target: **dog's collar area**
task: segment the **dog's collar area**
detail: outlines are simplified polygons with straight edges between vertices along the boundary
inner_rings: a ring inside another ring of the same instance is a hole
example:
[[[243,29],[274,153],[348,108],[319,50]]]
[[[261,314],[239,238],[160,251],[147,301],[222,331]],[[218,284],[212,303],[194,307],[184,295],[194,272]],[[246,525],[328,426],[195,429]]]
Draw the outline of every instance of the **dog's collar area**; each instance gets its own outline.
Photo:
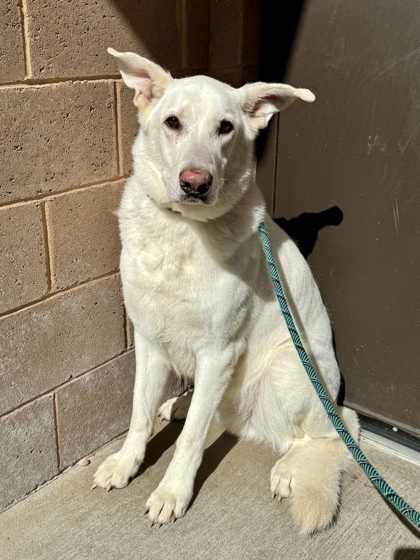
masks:
[[[175,210],[169,207],[163,207],[163,208],[159,206],[153,198],[148,194],[147,193],[147,197],[157,206],[163,210],[166,210],[172,213],[179,214],[181,214],[181,212]]]

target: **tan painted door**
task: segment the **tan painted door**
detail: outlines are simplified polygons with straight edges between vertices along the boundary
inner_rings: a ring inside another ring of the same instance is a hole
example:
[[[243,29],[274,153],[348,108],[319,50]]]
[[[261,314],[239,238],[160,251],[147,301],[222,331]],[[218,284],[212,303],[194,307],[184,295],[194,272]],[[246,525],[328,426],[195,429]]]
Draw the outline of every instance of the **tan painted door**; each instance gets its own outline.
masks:
[[[304,5],[287,65],[278,80],[313,90],[318,99],[311,105],[297,102],[280,117],[278,129],[276,121],[269,134],[276,137],[265,145],[262,178],[275,215],[298,239],[309,260],[332,318],[338,358],[345,382],[345,402],[359,411],[420,438],[420,5],[419,1],[308,0]],[[273,196],[267,185],[272,178],[276,187]]]

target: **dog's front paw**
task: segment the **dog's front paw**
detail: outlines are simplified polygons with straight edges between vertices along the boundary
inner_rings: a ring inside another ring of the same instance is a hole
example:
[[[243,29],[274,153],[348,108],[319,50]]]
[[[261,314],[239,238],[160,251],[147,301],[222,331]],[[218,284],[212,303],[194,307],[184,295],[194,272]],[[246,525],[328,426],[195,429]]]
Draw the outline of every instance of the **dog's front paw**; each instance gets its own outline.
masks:
[[[134,461],[128,460],[120,455],[120,453],[116,453],[111,455],[100,465],[95,474],[92,489],[96,487],[101,487],[109,491],[113,488],[122,488],[126,486],[131,478],[135,475],[138,469],[138,464]]]
[[[169,485],[162,482],[149,498],[146,504],[146,508],[145,512],[148,516],[150,521],[150,526],[156,525],[158,527],[169,522],[173,522],[180,517],[184,516],[192,496],[192,492],[180,490],[171,489]]]

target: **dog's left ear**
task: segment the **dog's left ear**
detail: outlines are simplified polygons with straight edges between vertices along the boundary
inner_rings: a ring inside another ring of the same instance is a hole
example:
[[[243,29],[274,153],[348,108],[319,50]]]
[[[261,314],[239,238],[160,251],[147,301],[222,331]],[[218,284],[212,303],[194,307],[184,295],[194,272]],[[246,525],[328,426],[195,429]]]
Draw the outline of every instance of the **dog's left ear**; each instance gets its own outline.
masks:
[[[295,88],[289,85],[270,83],[258,82],[248,84],[239,89],[242,96],[242,106],[243,110],[248,116],[250,120],[252,128],[257,131],[266,127],[272,115],[286,108],[298,98],[311,103],[315,100],[315,96],[310,90],[302,88]]]
[[[144,109],[154,101],[161,97],[165,89],[172,80],[172,76],[160,66],[145,58],[131,52],[120,52],[108,47],[108,53],[117,58],[120,72],[125,84],[136,91],[134,102],[140,110]]]

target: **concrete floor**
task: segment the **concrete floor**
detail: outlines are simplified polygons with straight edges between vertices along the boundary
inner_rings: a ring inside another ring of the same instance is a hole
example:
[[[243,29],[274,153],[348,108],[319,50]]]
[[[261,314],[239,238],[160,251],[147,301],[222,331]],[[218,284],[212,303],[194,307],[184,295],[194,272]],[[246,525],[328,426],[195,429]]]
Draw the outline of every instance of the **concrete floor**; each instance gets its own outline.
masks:
[[[182,428],[182,423],[174,423],[165,426],[149,443],[145,469],[124,490],[114,490],[108,494],[100,489],[90,490],[94,471],[102,460],[121,446],[121,437],[98,452],[87,467],[76,466],[0,515],[0,560],[81,560],[136,559],[147,560],[210,559],[359,560],[420,560],[420,533],[394,513],[355,463],[345,477],[341,510],[335,525],[325,532],[309,537],[300,535],[289,514],[287,499],[280,504],[270,499],[269,482],[270,470],[277,458],[271,450],[246,442],[238,442],[214,425],[210,433],[203,463],[198,473],[194,498],[185,517],[168,526],[150,529],[143,512],[145,502],[163,475],[173,453],[173,445]],[[415,508],[420,509],[420,466],[364,439],[362,450],[392,487]]]

